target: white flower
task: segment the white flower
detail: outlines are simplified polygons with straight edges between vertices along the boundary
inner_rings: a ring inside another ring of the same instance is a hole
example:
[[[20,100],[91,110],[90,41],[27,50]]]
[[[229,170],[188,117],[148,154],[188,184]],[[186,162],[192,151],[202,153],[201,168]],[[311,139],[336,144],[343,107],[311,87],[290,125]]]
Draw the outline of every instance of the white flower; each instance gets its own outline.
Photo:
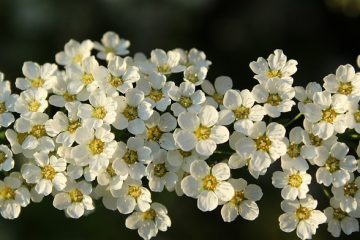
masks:
[[[115,96],[119,94],[118,92],[125,93],[129,89],[133,88],[133,83],[137,82],[140,78],[139,70],[137,66],[132,66],[132,59],[129,57],[124,58],[116,57],[109,61],[107,68],[101,66],[95,73],[94,78],[100,83],[100,88],[104,90],[108,96]]]
[[[316,92],[320,92],[323,90],[322,89],[321,85],[315,82],[310,82],[306,85],[306,89],[300,86],[296,86],[294,87],[295,91],[295,98],[299,101],[298,104],[299,111],[302,113],[304,112],[304,105],[308,104],[313,102],[314,95]]]
[[[230,170],[229,166],[225,163],[219,163],[210,168],[205,161],[201,160],[197,160],[192,163],[190,169],[190,175],[184,178],[181,183],[181,187],[183,191],[186,195],[190,197],[197,198],[197,204],[198,208],[202,211],[211,211],[215,209],[221,201],[226,202],[231,200],[235,193],[233,186],[229,182],[225,182],[230,178]]]
[[[34,154],[34,163],[23,164],[21,169],[21,173],[26,182],[30,184],[35,184],[35,190],[38,194],[42,194],[46,196],[53,192],[53,186],[58,191],[62,191],[66,187],[67,179],[65,175],[66,166],[66,162],[64,159],[53,156],[49,156],[49,154],[45,152],[39,152]]]
[[[189,151],[195,148],[198,153],[205,156],[210,156],[216,149],[218,144],[225,143],[229,138],[229,132],[227,128],[223,126],[217,124],[219,118],[219,114],[215,108],[208,105],[204,105],[198,114],[190,112],[184,112],[179,115],[178,120],[179,126],[182,128],[175,131],[174,136],[175,141],[180,148],[184,151]]]
[[[268,168],[272,162],[276,160],[282,156],[286,153],[286,146],[283,140],[286,132],[285,128],[281,125],[277,123],[270,123],[267,127],[264,121],[254,123],[253,127],[249,131],[249,137],[240,138],[240,139],[236,144],[236,151],[241,157],[246,158],[250,158],[249,163],[250,161],[255,171],[262,171]]]
[[[117,199],[117,208],[120,213],[124,214],[128,214],[132,212],[137,208],[143,212],[149,210],[151,202],[151,193],[147,188],[143,187],[141,181],[129,178],[123,182],[123,187],[119,190],[114,192]]]
[[[98,58],[101,59],[108,60],[117,55],[125,55],[129,53],[130,52],[126,49],[130,46],[130,42],[128,40],[120,38],[116,33],[109,31],[102,36],[101,43],[97,42],[94,42],[94,48],[98,50],[99,51],[97,55]]]
[[[149,182],[149,187],[151,191],[156,192],[162,192],[165,186],[168,191],[173,191],[176,183],[178,179],[176,172],[178,168],[176,168],[171,165],[166,161],[167,155],[167,151],[161,149],[153,155],[153,159],[146,169],[147,175]]]
[[[360,54],[357,58],[357,64],[359,68],[360,66]]]
[[[255,101],[253,96],[251,92],[246,89],[239,92],[233,89],[226,91],[223,101],[224,107],[227,109],[220,112],[221,123],[226,122],[225,125],[229,124],[235,121],[234,125],[234,129],[240,133],[247,134],[249,129],[253,126],[253,122],[261,121],[265,113],[263,107],[259,105],[254,105]]]
[[[56,61],[58,64],[67,66],[73,64],[81,64],[84,59],[90,56],[91,52],[92,47],[93,49],[93,44],[90,40],[86,40],[80,43],[72,39],[70,41],[65,44],[64,51],[57,53],[55,57]]]
[[[177,48],[173,50],[177,52],[180,54],[180,64],[186,66],[193,66],[191,65],[199,66],[203,66],[207,68],[211,65],[211,61],[207,60],[204,52],[199,50],[195,48],[190,49],[190,51],[186,51],[182,49],[178,48]]]
[[[335,199],[340,202],[340,208],[347,213],[349,213],[353,211],[358,211],[360,204],[360,176],[354,179],[354,177],[352,173],[350,179],[344,186],[338,187],[333,186],[331,190],[334,195]]]
[[[226,222],[230,222],[235,220],[238,215],[242,217],[247,220],[253,220],[257,218],[259,213],[259,209],[256,201],[260,200],[263,194],[261,188],[254,184],[247,184],[246,180],[241,178],[237,179],[229,179],[229,183],[234,187],[235,192],[231,200],[224,204],[221,210],[222,219]]]
[[[81,127],[76,131],[75,140],[79,144],[72,149],[71,154],[72,157],[79,166],[85,166],[89,165],[89,167],[92,171],[96,172],[108,168],[109,160],[113,155],[117,147],[117,143],[114,139],[114,135],[109,129],[102,127],[95,129],[89,129],[85,127]]]
[[[360,133],[360,113],[359,100],[351,101],[350,100],[348,112],[346,114],[346,125],[349,127],[347,128],[353,129],[358,133]]]
[[[180,72],[184,70],[184,66],[180,65],[179,63],[180,59],[180,55],[178,52],[174,51],[168,51],[167,54],[164,50],[158,49],[156,49],[151,52],[151,61],[153,69],[158,72],[162,74],[167,74]]]
[[[328,226],[327,230],[331,233],[332,236],[336,237],[340,237],[341,231],[342,231],[347,235],[349,235],[354,232],[358,232],[359,230],[359,223],[357,219],[356,218],[360,216],[354,212],[347,213],[342,210],[341,210],[339,202],[334,198],[330,198],[330,203],[331,207],[329,207],[324,210],[324,214],[326,215],[327,219]]]
[[[13,94],[12,96],[11,93],[10,82],[8,81],[0,81],[0,129],[3,127],[7,127],[11,125],[15,120],[15,119],[11,111],[13,111],[14,105],[17,95]]]
[[[204,81],[206,77],[208,70],[209,69],[203,66],[191,66],[185,69],[184,74],[183,80],[187,82],[189,82],[195,85],[196,86],[201,85]]]
[[[112,125],[117,129],[121,130],[126,129],[131,133],[135,135],[142,134],[145,130],[145,125],[144,121],[148,120],[150,118],[154,111],[152,108],[151,103],[144,101],[144,92],[137,89],[130,89],[126,92],[125,97],[121,96],[115,98],[117,102],[118,109],[116,110],[117,114],[117,117],[115,121]]]
[[[223,105],[223,101],[225,93],[233,87],[233,82],[231,78],[226,76],[220,76],[215,79],[214,86],[210,81],[206,80],[205,79],[201,86],[203,90],[208,96],[206,96],[206,100],[204,104],[213,106],[216,108],[221,105]]]
[[[330,92],[326,91],[322,92],[315,92],[313,101],[315,102],[304,105],[304,114],[306,119],[310,122],[314,124],[312,128],[313,133],[321,138],[326,139],[332,136],[334,132],[339,133],[343,133],[346,128],[346,119],[344,114],[348,107],[348,103],[347,96],[338,94],[331,96]]]
[[[5,145],[0,145],[0,170],[7,171],[9,171],[14,168],[15,163],[13,158],[13,154],[11,150]]]
[[[281,113],[285,112],[289,112],[296,103],[292,100],[295,95],[295,90],[290,84],[283,80],[278,78],[271,78],[266,83],[257,85],[253,88],[252,93],[254,97],[256,102],[264,104],[264,109],[267,115],[271,117],[275,118],[279,117]]]
[[[169,150],[167,153],[167,162],[174,167],[177,168],[181,167],[182,170],[188,173],[190,172],[190,166],[193,161],[198,160],[205,160],[206,157],[198,154],[195,149],[191,151],[184,151],[180,149],[175,149],[177,150]]]
[[[167,209],[162,204],[158,203],[152,203],[150,209],[146,211],[142,212],[143,211],[137,211],[131,214],[126,220],[125,224],[127,228],[136,230],[137,228],[139,236],[143,238],[144,240],[148,240],[157,235],[159,229],[161,231],[166,231],[171,225],[171,221],[168,215]]]
[[[30,194],[27,188],[23,184],[20,173],[14,172],[8,176],[3,179],[3,181],[0,180],[0,212],[3,218],[8,219],[14,219],[18,217],[20,213],[22,207],[26,207],[30,202]]]
[[[109,125],[113,123],[116,118],[116,114],[117,102],[111,97],[107,97],[103,91],[97,90],[90,94],[89,99],[89,104],[82,104],[79,106],[78,115],[83,121],[83,125],[89,128],[98,128],[104,125],[104,124]]]
[[[309,190],[308,186],[311,181],[311,176],[304,171],[300,171],[292,169],[288,170],[286,169],[283,171],[277,171],[273,173],[272,184],[277,188],[282,188],[281,195],[283,199],[290,200],[294,200],[297,198],[301,199],[306,197]]]
[[[78,182],[72,182],[68,183],[66,187],[63,191],[56,194],[53,200],[53,206],[60,210],[65,210],[66,215],[70,217],[75,219],[79,218],[85,214],[85,210],[94,210],[93,200],[89,195],[91,194],[92,190],[91,184],[84,181]]]
[[[18,154],[23,152],[22,145],[28,134],[29,133],[19,133],[15,131],[12,129],[7,129],[5,133],[6,138],[10,144],[12,152],[15,154]],[[30,156],[31,158],[31,155]]]
[[[14,110],[18,113],[25,115],[23,114],[38,112],[44,112],[48,106],[48,103],[46,99],[48,94],[46,90],[42,88],[38,88],[40,89],[29,89],[21,92],[20,96],[17,99],[15,103]]]
[[[314,159],[315,164],[319,166],[316,175],[317,182],[326,186],[330,186],[332,183],[334,187],[344,186],[344,184],[350,180],[350,173],[355,171],[357,168],[357,161],[353,155],[347,155],[349,149],[345,143],[336,142],[328,151],[322,152],[318,157]]]
[[[281,208],[285,213],[279,217],[280,229],[285,232],[293,232],[296,228],[296,233],[299,238],[304,239],[311,239],[313,234],[315,234],[319,224],[325,223],[327,217],[320,211],[315,209],[317,205],[317,200],[314,200],[311,195],[307,195],[307,197],[303,199],[291,201],[289,200],[285,200],[281,202]]]
[[[355,73],[354,67],[349,64],[346,65],[341,65],[337,68],[336,73],[337,74],[331,74],[327,75],[324,79],[324,88],[331,93],[337,93],[345,95],[353,98],[354,97],[359,98],[360,96],[360,73]]]
[[[25,78],[17,78],[15,83],[16,87],[22,90],[33,88],[33,89],[42,88],[49,90],[52,88],[56,81],[56,76],[57,66],[56,64],[44,63],[46,64],[40,66],[38,63],[32,62],[25,62],[23,65],[22,69],[23,75],[24,73]]]
[[[119,169],[114,166],[114,159],[110,159],[109,166],[105,169],[104,169],[97,174],[97,181],[100,186],[102,186],[106,187],[106,190],[110,191],[113,195],[113,192],[122,188],[123,182],[128,176],[127,170],[123,169]],[[85,172],[85,174],[85,180],[87,177]],[[118,153],[116,151],[114,155]]]
[[[194,112],[196,113],[200,111],[201,105],[201,104],[205,102],[205,95],[203,91],[199,90],[195,91],[195,85],[191,83],[187,82],[182,82],[179,87],[175,85],[172,85],[169,90],[168,94],[171,99],[176,102],[171,105],[171,109],[176,117],[181,113],[187,111]]]
[[[280,78],[291,84],[293,83],[293,78],[291,77],[297,70],[297,61],[292,59],[288,61],[286,56],[284,55],[282,50],[278,49],[274,51],[274,54],[270,54],[267,60],[261,57],[258,58],[256,62],[254,61],[250,63],[250,67],[252,71],[256,74],[254,77],[256,79],[262,84],[266,83],[267,80],[273,78]]]

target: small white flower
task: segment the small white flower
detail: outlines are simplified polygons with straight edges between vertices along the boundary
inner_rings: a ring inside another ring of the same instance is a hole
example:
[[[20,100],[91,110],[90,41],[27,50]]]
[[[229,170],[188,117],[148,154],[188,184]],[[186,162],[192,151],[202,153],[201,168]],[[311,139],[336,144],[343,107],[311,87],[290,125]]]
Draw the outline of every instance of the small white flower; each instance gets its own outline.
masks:
[[[267,60],[261,57],[258,58],[256,62],[254,61],[250,63],[250,67],[252,71],[256,74],[254,77],[256,79],[262,84],[266,83],[268,79],[276,78],[280,78],[291,84],[293,83],[293,78],[291,77],[297,70],[297,61],[292,59],[288,61],[286,56],[284,55],[282,50],[278,49],[274,51],[274,54],[270,54]]]
[[[256,102],[264,104],[264,109],[267,115],[271,117],[275,118],[279,117],[281,113],[285,112],[289,112],[296,103],[292,100],[295,95],[295,90],[290,84],[283,80],[278,78],[271,78],[266,83],[257,85],[253,88],[252,93],[254,97]]]
[[[293,232],[296,228],[296,233],[299,238],[304,239],[311,239],[316,232],[318,225],[325,223],[326,217],[324,213],[320,211],[315,209],[317,205],[317,199],[315,201],[311,195],[307,195],[307,197],[303,199],[291,201],[289,200],[285,200],[281,202],[281,208],[285,213],[279,217],[280,229],[285,232]]]
[[[286,169],[283,171],[277,171],[273,173],[272,184],[277,188],[282,188],[281,195],[285,200],[294,200],[298,197],[300,199],[305,198],[309,190],[308,186],[311,181],[311,176],[304,171],[300,171],[292,169]]]
[[[138,235],[144,239],[144,240],[148,240],[157,235],[158,231],[166,231],[171,225],[171,221],[168,215],[167,209],[162,204],[158,203],[152,203],[151,208],[146,211],[137,211],[128,216],[125,223],[126,227],[130,229],[138,230]]]
[[[226,222],[230,222],[235,220],[238,215],[242,217],[247,220],[253,220],[257,218],[259,213],[259,209],[256,201],[260,200],[263,194],[261,188],[254,184],[247,184],[246,180],[241,178],[239,179],[229,179],[228,183],[229,182],[233,187],[235,191],[234,195],[231,200],[224,204],[221,210],[222,219]]]
[[[206,96],[206,100],[204,104],[213,106],[216,108],[223,104],[223,101],[225,93],[233,87],[233,82],[231,78],[226,76],[220,76],[215,79],[214,86],[210,81],[206,80],[205,79],[201,86],[203,90],[208,96]]]
[[[91,194],[92,190],[91,184],[84,181],[79,182],[73,182],[69,183],[63,191],[56,194],[53,200],[53,206],[60,210],[65,210],[66,215],[70,217],[75,219],[79,218],[85,214],[85,210],[94,210],[93,200],[89,195]]]
[[[13,154],[11,150],[5,145],[0,145],[0,170],[7,171],[9,171],[14,168],[15,163],[13,158]]]
[[[190,175],[184,178],[181,183],[181,187],[183,191],[186,195],[190,197],[197,198],[197,204],[198,208],[202,211],[211,211],[215,209],[221,201],[226,202],[231,200],[235,193],[233,186],[227,181],[230,177],[230,170],[229,166],[225,163],[219,163],[210,168],[205,161],[201,160],[197,160],[192,163],[190,169]]]
[[[223,126],[217,124],[219,117],[219,112],[212,106],[206,105],[203,106],[198,114],[190,112],[184,112],[179,115],[178,120],[179,125],[181,128],[174,132],[174,137],[175,141],[180,148],[184,151],[189,151],[195,148],[198,153],[205,156],[210,156],[216,149],[218,144],[225,143],[229,138],[229,132],[227,128]]]
[[[205,160],[206,157],[203,156],[198,154],[195,149],[191,151],[184,151],[180,149],[175,149],[177,150],[169,150],[167,153],[167,162],[171,165],[176,168],[180,168],[184,171],[188,173],[190,172],[190,166],[193,161],[198,160]]]
[[[101,40],[101,43],[97,42],[94,42],[94,48],[99,51],[97,55],[98,58],[101,59],[108,60],[113,58],[114,56],[119,55],[125,55],[129,53],[128,49],[126,49],[130,46],[130,42],[128,40],[120,38],[119,35],[114,32],[110,31],[107,31],[103,36]]]
[[[206,77],[208,70],[209,69],[203,66],[190,66],[189,68],[188,66],[184,72],[184,75],[183,80],[187,82],[189,82],[197,86],[201,85],[204,81]]]
[[[194,66],[192,65],[199,66],[203,66],[207,68],[211,65],[211,61],[207,60],[204,52],[199,50],[195,48],[190,49],[190,51],[184,51],[183,49],[177,48],[173,50],[177,52],[180,54],[180,64],[186,66]]]
[[[15,83],[16,87],[22,90],[24,90],[32,88],[34,89],[41,88],[48,90],[52,89],[52,88],[56,81],[56,76],[57,66],[56,64],[44,63],[46,64],[40,66],[38,63],[32,62],[25,62],[23,65],[22,69],[23,75],[24,73],[25,78],[17,78]]]
[[[40,89],[29,89],[21,92],[20,96],[17,99],[15,103],[14,110],[18,113],[22,114],[23,115],[29,113],[40,112],[44,112],[48,106],[48,103],[46,99],[48,94],[46,90],[42,88],[38,88]]]
[[[360,66],[360,54],[357,58],[357,64],[359,68]]]
[[[302,113],[304,113],[304,105],[308,104],[309,103],[313,103],[314,94],[317,92],[321,92],[322,90],[322,88],[320,84],[315,82],[311,82],[306,85],[306,89],[300,86],[296,86],[294,87],[295,91],[295,98],[299,101],[298,104],[299,111]]]
[[[19,154],[23,152],[24,151],[22,148],[22,144],[28,135],[28,133],[19,133],[15,131],[12,129],[7,129],[5,133],[6,138],[10,144],[12,152],[15,154]],[[31,155],[30,156],[31,158]]]
[[[58,191],[62,191],[66,187],[67,179],[64,172],[66,169],[66,162],[64,159],[53,156],[49,157],[48,153],[44,152],[39,152],[34,155],[34,163],[23,164],[21,170],[22,175],[26,182],[30,184],[35,184],[35,191],[39,194],[46,196],[53,192],[53,186]]]
[[[358,211],[358,209],[360,205],[360,176],[354,179],[354,175],[352,173],[350,179],[344,186],[338,187],[333,186],[331,190],[334,195],[335,199],[340,202],[340,208],[347,213],[349,213],[353,211]]]
[[[150,60],[153,65],[154,70],[162,74],[167,74],[180,72],[184,70],[184,66],[180,65],[179,63],[180,59],[180,55],[178,52],[174,51],[168,51],[167,54],[164,50],[158,49],[156,49],[151,52],[151,56]]]
[[[8,219],[14,219],[18,217],[20,213],[22,207],[26,207],[30,202],[30,194],[28,190],[24,185],[20,174],[16,172],[12,172],[9,176],[5,177],[3,181],[0,180],[0,212],[3,218]]]
[[[81,64],[84,59],[90,56],[92,48],[93,48],[93,44],[90,40],[86,40],[80,43],[72,39],[70,41],[65,44],[64,51],[57,53],[55,57],[56,61],[58,64],[68,66],[72,64]]]
[[[105,169],[104,169],[97,174],[97,181],[100,186],[102,186],[106,187],[106,190],[110,191],[113,195],[113,192],[122,188],[123,182],[128,176],[128,174],[125,169],[120,169],[116,168],[113,164],[114,163],[114,159],[110,159],[109,166]],[[85,179],[87,178],[85,172]],[[118,153],[116,151],[114,155]]]
[[[360,133],[360,111],[359,102],[358,100],[352,101],[350,101],[349,106],[348,112],[346,114],[346,125],[349,127],[347,128],[353,129],[358,133]]]

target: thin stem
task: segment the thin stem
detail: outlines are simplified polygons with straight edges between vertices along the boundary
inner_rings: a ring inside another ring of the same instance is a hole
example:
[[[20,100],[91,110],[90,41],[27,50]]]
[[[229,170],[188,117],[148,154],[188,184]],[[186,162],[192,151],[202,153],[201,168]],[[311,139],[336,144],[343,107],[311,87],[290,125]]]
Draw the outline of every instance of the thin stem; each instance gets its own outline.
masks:
[[[331,195],[328,189],[324,187],[323,186],[323,191],[326,196],[330,199],[331,197]]]
[[[298,113],[296,116],[287,123],[286,122],[285,127],[289,126],[290,125],[294,122],[300,117],[301,117],[302,113]]]

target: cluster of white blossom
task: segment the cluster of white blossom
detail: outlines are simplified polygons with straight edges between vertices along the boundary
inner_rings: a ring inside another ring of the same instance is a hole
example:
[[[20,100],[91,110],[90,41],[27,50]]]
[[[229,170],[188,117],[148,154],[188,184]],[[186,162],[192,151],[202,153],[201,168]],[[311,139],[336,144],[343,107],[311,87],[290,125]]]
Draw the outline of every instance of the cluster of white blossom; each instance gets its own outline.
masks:
[[[0,73],[0,168],[3,178],[0,182],[0,213],[6,220],[19,217],[21,208],[51,195],[54,207],[65,212],[69,218],[78,218],[94,210],[94,200],[100,200],[107,209],[129,215],[125,223],[128,228],[137,230],[142,239],[149,239],[157,235],[158,231],[166,231],[171,224],[166,207],[152,200],[151,192],[169,191],[197,199],[197,206],[202,211],[211,211],[221,205],[221,216],[225,222],[234,221],[238,215],[247,220],[254,220],[260,214],[257,203],[263,196],[261,188],[241,178],[232,178],[233,172],[244,166],[255,179],[265,174],[272,163],[281,160],[281,170],[273,173],[272,184],[281,190],[283,214],[279,217],[280,229],[286,232],[295,231],[300,239],[310,239],[320,224],[327,222],[329,232],[336,237],[359,230],[360,205],[359,148],[354,150],[354,142],[360,140],[360,76],[351,65],[340,66],[335,73],[325,77],[323,86],[313,81],[305,87],[294,87],[292,75],[297,71],[297,61],[288,59],[281,50],[276,50],[266,59],[260,57],[249,65],[259,83],[250,90],[234,90],[231,77],[219,76],[213,84],[205,78],[211,63],[202,51],[175,49],[167,52],[160,49],[153,50],[148,59],[143,53],[127,56],[130,43],[113,32],[106,32],[100,42],[70,40],[55,58],[57,64],[25,62],[22,68],[24,77],[16,78],[15,85],[19,94],[13,94],[9,83]],[[323,211],[317,210],[317,201],[309,193],[312,167],[317,174],[312,180],[323,186],[327,193],[331,192],[330,206]],[[282,113],[296,112],[296,99],[298,103],[299,114],[291,120],[281,119]],[[290,128],[299,116],[304,116],[303,125]]]

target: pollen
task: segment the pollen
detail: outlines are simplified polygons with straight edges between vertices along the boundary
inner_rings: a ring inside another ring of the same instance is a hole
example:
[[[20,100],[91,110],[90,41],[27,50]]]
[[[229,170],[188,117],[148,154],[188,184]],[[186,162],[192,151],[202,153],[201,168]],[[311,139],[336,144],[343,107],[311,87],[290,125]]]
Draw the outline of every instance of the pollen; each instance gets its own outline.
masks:
[[[96,155],[100,154],[104,151],[105,145],[106,144],[99,139],[95,138],[89,143],[89,148],[92,154],[92,155]]]
[[[266,102],[267,103],[273,106],[278,106],[281,102],[282,101],[281,97],[277,94],[269,94],[268,98]]]
[[[134,120],[134,119],[138,118],[138,114],[137,109],[136,107],[133,107],[129,105],[127,105],[123,112],[123,115],[130,121]]]
[[[335,173],[334,172],[340,169],[340,161],[334,157],[332,156],[331,156],[326,160],[325,164],[325,168],[331,173]]]
[[[218,93],[216,93],[212,96],[216,103],[221,104],[223,103],[223,98],[224,96]]]
[[[182,96],[181,95],[179,102],[179,104],[185,108],[187,108],[191,106],[192,105],[192,101],[190,97]]]
[[[272,143],[268,136],[264,135],[259,137],[256,139],[256,146],[257,150],[262,150],[260,151],[268,152],[270,148]]]
[[[129,185],[128,190],[128,195],[134,198],[135,199],[136,199],[140,196],[142,192],[140,187],[138,186],[133,186]]]
[[[338,209],[334,209],[333,216],[334,218],[340,221],[346,217],[348,216],[348,214],[340,209],[341,208],[336,208]]]
[[[359,110],[353,114],[355,122],[358,123],[360,123],[360,111]],[[0,112],[1,114],[1,109]]]
[[[104,106],[100,106],[98,107],[94,107],[92,114],[93,117],[99,119],[104,119],[107,113],[107,112]]]
[[[111,177],[115,177],[117,175],[115,170],[113,168],[111,162],[106,169],[106,171],[110,176]]]
[[[90,73],[87,73],[83,74],[83,75],[81,79],[84,84],[87,85],[91,84],[94,80],[94,78],[92,74]]]
[[[28,133],[17,133],[17,140],[20,145],[24,142],[28,135]]]
[[[69,94],[68,92],[65,92],[63,95],[65,101],[68,102],[72,102],[76,100],[76,95]]]
[[[34,99],[35,100],[31,100],[28,104],[28,110],[31,112],[37,112],[41,105],[39,102]]]
[[[82,202],[83,198],[83,194],[82,193],[79,189],[76,188],[71,191],[69,193],[70,198],[72,203],[77,203]]]
[[[162,164],[156,164],[154,167],[154,174],[155,176],[160,178],[164,176],[166,176],[164,175],[168,172],[165,166],[165,163],[160,163]]]
[[[157,141],[157,143],[160,139],[163,133],[158,126],[153,126],[155,127],[148,128],[147,131],[147,139],[150,140]]]
[[[311,133],[310,132],[309,136],[311,144],[315,146],[321,146],[322,142],[322,139],[319,137]]]
[[[124,81],[123,80],[121,77],[119,77],[111,75],[111,76],[109,80],[109,84],[115,88],[116,88],[122,85]]]
[[[301,144],[291,143],[288,148],[287,153],[288,154],[290,158],[295,159],[300,156],[301,148]]]
[[[308,208],[304,207],[301,207],[297,209],[296,212],[296,216],[301,222],[301,220],[305,220],[309,218],[311,214],[310,210]]]
[[[196,83],[199,81],[198,74],[196,73],[189,73],[186,77],[187,80],[195,84]]]
[[[338,93],[346,95],[350,95],[352,93],[353,87],[351,83],[352,82],[341,82],[338,88]]]
[[[202,187],[206,190],[210,191],[214,191],[216,188],[218,184],[217,178],[212,175],[209,175],[205,176],[202,180]]]
[[[138,163],[138,155],[136,151],[128,149],[125,154],[124,153],[123,159],[125,162],[126,163],[130,165],[135,164],[137,161]]]
[[[6,106],[4,102],[0,102],[0,114],[1,114],[7,111]]]
[[[48,165],[44,167],[43,167],[41,171],[42,173],[43,178],[49,180],[53,180],[56,174],[56,172],[54,168],[52,166]]]
[[[72,58],[72,62],[76,64],[77,64],[81,63],[82,59],[83,58],[81,54],[77,54]]]
[[[301,186],[302,182],[302,177],[298,174],[300,173],[295,173],[291,175],[290,175],[288,179],[288,185],[290,185],[292,187],[299,188]]]
[[[148,96],[151,99],[156,102],[160,101],[163,97],[163,95],[162,91],[158,89],[154,89],[152,88]]]
[[[81,125],[80,121],[76,120],[74,121],[70,121],[67,129],[71,134],[75,132]]]
[[[250,111],[250,109],[244,106],[241,106],[237,108],[238,109],[233,110],[236,120],[245,119],[247,119],[249,115]]]
[[[282,76],[282,74],[280,70],[275,70],[276,69],[272,70],[269,70],[267,73],[267,77],[270,78],[276,78],[274,77],[281,78]]]
[[[143,219],[146,220],[155,220],[155,218],[157,215],[155,211],[156,210],[154,210],[150,208],[149,210],[145,211],[142,215]]]
[[[322,120],[323,120],[329,123],[333,123],[335,120],[337,116],[337,115],[336,111],[332,108],[331,107],[322,111]]]
[[[38,78],[31,80],[31,86],[34,88],[39,88],[43,86],[45,82],[42,78]]]
[[[180,149],[178,150],[181,155],[183,158],[189,157],[193,154],[192,153],[191,151],[184,151]]]
[[[42,137],[46,136],[46,130],[44,125],[34,125],[31,130],[30,134],[36,138],[38,139]]]
[[[200,125],[195,131],[194,133],[197,139],[200,140],[205,140],[209,138],[211,133],[211,128],[204,126]]]
[[[7,186],[3,186],[0,190],[0,198],[1,198],[0,200],[14,200],[15,198],[15,191],[11,188]]]
[[[355,182],[353,182],[346,184],[344,187],[344,195],[347,196],[355,197],[355,195],[359,189]]]
[[[230,201],[232,203],[237,206],[239,206],[244,199],[245,201],[245,196],[244,191],[236,191],[233,197]]]
[[[158,72],[166,74],[164,73],[166,73],[170,72],[171,68],[168,64],[161,64],[163,65],[159,65],[157,68]]]
[[[5,153],[6,152],[0,151],[0,164],[4,163],[7,157]]]

